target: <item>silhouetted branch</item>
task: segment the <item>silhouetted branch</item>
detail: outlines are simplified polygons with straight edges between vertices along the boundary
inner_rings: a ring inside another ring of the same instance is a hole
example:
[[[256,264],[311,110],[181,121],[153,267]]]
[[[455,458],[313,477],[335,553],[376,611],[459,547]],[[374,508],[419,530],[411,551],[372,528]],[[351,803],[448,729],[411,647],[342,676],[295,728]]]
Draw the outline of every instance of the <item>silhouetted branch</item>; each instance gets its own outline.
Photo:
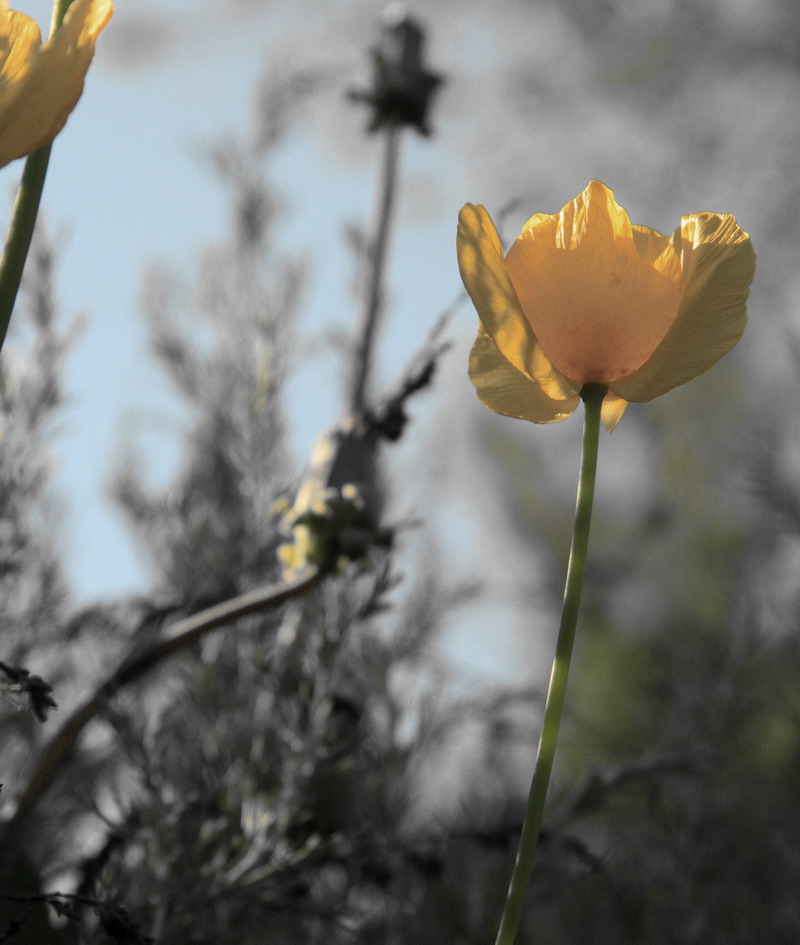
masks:
[[[368,89],[350,91],[349,98],[368,106],[371,113],[369,131],[383,133],[384,152],[376,216],[373,230],[366,248],[367,277],[361,310],[355,327],[346,400],[346,412],[357,416],[365,410],[372,370],[375,343],[384,295],[384,277],[397,183],[397,172],[401,133],[404,127],[411,127],[426,136],[430,133],[428,114],[434,92],[443,83],[441,77],[427,69],[424,60],[424,31],[419,23],[403,11],[388,10],[385,16],[379,45],[371,50],[373,72],[371,85]]]
[[[403,432],[408,418],[405,410],[406,402],[411,396],[429,386],[433,379],[440,358],[451,346],[451,342],[439,340],[449,319],[449,311],[439,319],[422,347],[413,358],[385,397],[373,408],[367,408],[364,413],[365,428],[377,439],[383,438],[391,442],[398,440]]]
[[[127,911],[117,904],[75,894],[65,894],[55,891],[47,893],[24,895],[0,894],[0,899],[11,902],[28,903],[39,902],[50,906],[59,917],[75,922],[80,920],[82,906],[89,906],[96,913],[101,928],[108,936],[121,945],[151,945],[155,940],[142,934],[137,923],[133,921]],[[0,938],[0,942],[7,940],[21,929],[30,909],[20,919],[12,920],[5,933]]]
[[[364,410],[372,371],[374,351],[384,294],[384,270],[388,247],[396,187],[401,129],[399,125],[391,124],[384,129],[384,155],[378,209],[373,233],[367,249],[368,274],[361,310],[358,315],[354,333],[346,407],[350,414],[359,414]]]
[[[32,675],[26,668],[10,666],[0,660],[0,671],[5,675],[7,682],[0,681],[0,688],[9,693],[18,694],[23,693],[27,695],[30,709],[40,722],[46,721],[49,709],[57,708],[57,704],[50,695],[54,688],[37,675]]]

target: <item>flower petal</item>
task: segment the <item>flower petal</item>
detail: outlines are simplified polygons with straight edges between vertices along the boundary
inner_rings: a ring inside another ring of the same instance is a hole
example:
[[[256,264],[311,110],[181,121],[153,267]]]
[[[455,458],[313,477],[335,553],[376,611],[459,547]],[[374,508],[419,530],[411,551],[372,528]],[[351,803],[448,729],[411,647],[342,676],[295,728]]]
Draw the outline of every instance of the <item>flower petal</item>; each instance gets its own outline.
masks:
[[[484,328],[507,361],[530,381],[540,386],[549,399],[564,400],[575,396],[574,388],[555,369],[544,354],[538,341],[522,311],[505,266],[501,244],[492,220],[483,206],[467,204],[460,211],[457,238],[457,249],[460,273],[465,286],[477,310]]]
[[[541,347],[554,366],[577,386],[592,382],[608,384],[640,367],[650,356],[670,328],[681,300],[678,263],[667,264],[675,254],[667,239],[654,231],[634,230],[624,209],[617,204],[612,191],[596,180],[557,214],[547,216],[539,214],[528,222],[506,257],[506,267],[522,308]],[[663,253],[668,257],[666,264],[656,264]],[[648,299],[647,311],[642,310],[642,299]]]
[[[629,403],[610,391],[605,396],[601,408],[601,418],[607,431],[611,433],[621,419]]]
[[[672,236],[672,242],[683,269],[682,298],[676,319],[669,331],[652,355],[638,370],[611,385],[613,391],[628,400],[647,401],[685,383],[708,369],[734,346],[743,333],[746,322],[746,301],[755,269],[755,255],[748,234],[738,226],[733,216],[710,213],[697,213],[682,217],[681,225]]]
[[[672,238],[668,238],[656,231],[644,226],[632,225],[632,234],[637,251],[642,262],[653,268],[674,284],[680,286],[682,278],[681,260],[674,247]]]
[[[6,0],[0,0],[0,114],[2,114],[4,101],[13,90],[13,85],[28,68],[32,56],[41,44],[41,36],[38,25],[30,18],[21,13],[8,9]]]
[[[507,360],[481,324],[469,358],[469,376],[476,388],[477,395],[483,404],[500,414],[541,423],[555,422],[566,419],[573,413],[581,400],[576,392],[566,399],[554,399],[548,396],[541,386],[530,379]]]
[[[28,18],[7,10],[5,18],[11,42],[0,72],[3,86],[0,92],[0,167],[50,142],[61,130],[83,91],[84,79],[92,59],[96,38],[112,16],[113,6],[111,0],[75,0],[67,12],[62,27],[42,46],[37,49],[31,39],[30,26],[24,23]],[[23,43],[19,51],[15,49],[17,40]]]

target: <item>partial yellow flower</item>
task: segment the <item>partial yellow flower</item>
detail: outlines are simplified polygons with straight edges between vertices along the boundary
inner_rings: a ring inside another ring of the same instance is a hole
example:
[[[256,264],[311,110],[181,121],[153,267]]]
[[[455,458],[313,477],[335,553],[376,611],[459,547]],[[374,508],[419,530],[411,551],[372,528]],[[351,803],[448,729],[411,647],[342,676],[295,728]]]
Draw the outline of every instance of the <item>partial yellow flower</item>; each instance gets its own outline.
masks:
[[[9,9],[7,0],[0,0],[0,167],[28,154],[52,141],[62,128],[82,94],[85,76],[91,62],[97,37],[113,15],[112,0],[75,0],[68,10],[62,25],[46,43],[42,44],[40,31],[35,22],[23,14]]]
[[[557,214],[534,214],[504,258],[496,228],[484,207],[466,204],[459,215],[457,247],[461,276],[482,322],[470,356],[469,373],[482,403],[499,413],[537,422],[561,421],[575,412],[584,384],[595,383],[608,387],[601,417],[609,431],[620,421],[629,401],[647,401],[703,373],[734,346],[746,327],[746,299],[755,269],[755,255],[749,238],[732,216],[705,212],[686,215],[670,238],[648,228],[634,225],[607,186],[596,180]]]

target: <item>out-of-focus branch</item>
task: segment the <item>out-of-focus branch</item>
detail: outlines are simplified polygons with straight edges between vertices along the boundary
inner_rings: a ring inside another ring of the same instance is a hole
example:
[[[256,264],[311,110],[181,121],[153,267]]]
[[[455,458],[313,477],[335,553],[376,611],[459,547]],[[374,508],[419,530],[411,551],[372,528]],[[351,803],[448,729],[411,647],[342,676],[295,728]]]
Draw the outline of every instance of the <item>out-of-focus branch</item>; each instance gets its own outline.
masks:
[[[32,810],[52,783],[86,725],[95,718],[121,689],[139,679],[167,658],[185,648],[211,631],[242,617],[276,607],[307,592],[321,580],[327,569],[320,567],[309,570],[291,581],[256,589],[204,610],[169,626],[157,640],[143,650],[135,649],[129,653],[112,675],[99,685],[91,696],[73,711],[46,747],[18,800],[11,816],[3,829],[3,840],[7,841],[10,833],[19,828],[22,821]]]
[[[28,895],[0,894],[0,900],[25,904],[39,903],[50,906],[58,917],[74,922],[79,921],[83,907],[90,907],[98,918],[100,927],[116,942],[128,945],[153,945],[154,939],[141,933],[139,925],[132,920],[126,909],[116,903],[103,901],[90,897],[53,891],[45,893]],[[21,919],[16,921],[0,940],[4,941],[23,927],[27,915]]]
[[[396,190],[400,135],[407,125],[428,136],[428,113],[434,91],[443,80],[423,66],[424,32],[407,14],[392,12],[385,16],[380,44],[371,50],[373,73],[370,88],[349,92],[349,98],[368,106],[370,113],[368,131],[384,134],[384,154],[375,222],[364,256],[365,284],[351,342],[345,393],[344,419],[331,429],[323,431],[315,443],[308,472],[284,518],[282,529],[294,540],[280,550],[288,573],[331,551],[328,532],[335,519],[336,507],[358,520],[358,528],[385,544],[386,534],[379,528],[381,493],[377,465],[377,449],[381,440],[397,441],[405,425],[405,399],[428,384],[442,346],[434,351],[427,345],[421,374],[419,359],[412,361],[410,373],[387,401],[374,405],[370,389],[384,290],[383,286]]]
[[[282,527],[283,533],[294,540],[281,547],[280,553],[288,574],[324,558],[358,558],[360,548],[391,543],[391,533],[380,527],[380,496],[375,474],[376,455],[382,441],[395,442],[401,437],[408,419],[406,405],[408,399],[431,384],[440,356],[450,347],[440,337],[449,318],[449,311],[437,323],[425,343],[412,359],[384,398],[371,407],[325,431],[317,438],[306,475],[292,504],[286,503]]]
[[[372,439],[377,440],[382,438],[392,442],[400,438],[407,422],[406,403],[411,396],[429,386],[432,381],[439,359],[450,347],[450,342],[441,340],[441,336],[450,318],[449,310],[440,317],[424,343],[383,398],[379,401],[375,407],[366,409],[364,416],[364,429]]]
[[[12,666],[0,661],[0,692],[7,698],[17,697],[24,694],[27,698],[28,706],[39,722],[45,722],[49,711],[58,707],[51,694],[54,688],[39,676],[31,674],[26,668],[19,666]]]
[[[346,411],[352,415],[360,414],[364,409],[373,367],[375,341],[377,336],[384,293],[384,274],[393,214],[400,146],[401,125],[393,123],[386,126],[383,139],[384,152],[377,213],[374,225],[374,230],[367,247],[367,279],[361,308],[357,317],[352,348],[349,381],[346,393]]]
[[[384,274],[393,217],[401,133],[404,127],[412,127],[425,136],[429,135],[428,115],[434,92],[442,82],[441,77],[426,69],[424,61],[424,30],[415,20],[403,12],[397,13],[395,8],[389,8],[385,17],[380,43],[370,51],[372,60],[372,82],[369,89],[350,91],[350,98],[368,106],[370,112],[369,131],[383,133],[384,149],[375,221],[367,246],[366,275],[362,304],[354,330],[345,407],[348,414],[355,417],[365,410],[374,359],[374,352],[384,294]]]

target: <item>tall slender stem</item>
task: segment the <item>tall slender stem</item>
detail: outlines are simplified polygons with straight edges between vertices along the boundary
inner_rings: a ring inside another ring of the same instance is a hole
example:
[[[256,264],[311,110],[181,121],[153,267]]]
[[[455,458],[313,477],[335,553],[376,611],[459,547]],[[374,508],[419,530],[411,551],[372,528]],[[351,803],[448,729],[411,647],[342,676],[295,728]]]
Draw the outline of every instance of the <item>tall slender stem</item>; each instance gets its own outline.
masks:
[[[347,408],[349,415],[362,413],[366,402],[373,364],[375,343],[383,298],[383,283],[396,189],[401,126],[391,122],[384,131],[384,152],[376,219],[368,248],[367,267],[367,279],[362,304],[354,334],[354,342],[347,396]]]
[[[4,344],[31,243],[39,209],[52,147],[51,143],[30,154],[26,159],[7,234],[0,263],[0,350]],[[56,0],[53,9],[50,31],[51,36],[61,25],[72,0]]]
[[[585,386],[582,392],[585,408],[582,454],[572,539],[560,625],[545,706],[544,716],[533,776],[517,855],[511,879],[505,907],[495,945],[513,945],[519,926],[541,826],[546,796],[554,760],[559,729],[562,716],[580,603],[585,563],[588,546],[597,463],[601,405],[606,391],[604,387],[592,384]]]
[[[52,146],[48,144],[29,155],[26,160],[19,189],[16,198],[0,264],[0,349],[4,343],[15,302],[19,289],[36,222]]]

